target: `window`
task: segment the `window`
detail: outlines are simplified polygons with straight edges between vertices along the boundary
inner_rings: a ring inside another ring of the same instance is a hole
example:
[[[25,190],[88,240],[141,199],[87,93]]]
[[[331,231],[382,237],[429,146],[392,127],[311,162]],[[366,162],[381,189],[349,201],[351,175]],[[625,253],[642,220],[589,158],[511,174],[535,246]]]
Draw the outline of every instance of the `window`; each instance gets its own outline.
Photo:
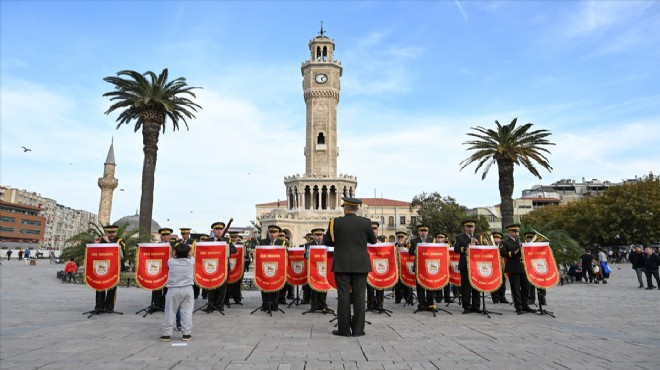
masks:
[[[400,225],[404,225],[406,224],[406,220],[405,216],[400,216]]]
[[[317,140],[317,144],[321,144],[321,145],[325,144],[325,138],[323,133],[319,133],[318,136]]]
[[[388,219],[388,224],[387,226],[391,228],[395,227],[394,222],[394,216],[389,216]]]
[[[11,223],[15,222],[15,218],[6,216],[0,216],[0,221],[5,222],[13,222]]]
[[[416,225],[417,223],[417,217],[415,216],[411,216],[411,223],[412,225]]]
[[[0,231],[5,232],[14,232],[14,229],[12,228],[4,227],[0,226]]]
[[[20,232],[22,234],[33,234],[37,235],[41,233],[40,232],[39,230],[33,230],[21,229]]]
[[[21,220],[21,223],[24,224],[39,226],[41,226],[41,222],[40,221],[28,220]]]

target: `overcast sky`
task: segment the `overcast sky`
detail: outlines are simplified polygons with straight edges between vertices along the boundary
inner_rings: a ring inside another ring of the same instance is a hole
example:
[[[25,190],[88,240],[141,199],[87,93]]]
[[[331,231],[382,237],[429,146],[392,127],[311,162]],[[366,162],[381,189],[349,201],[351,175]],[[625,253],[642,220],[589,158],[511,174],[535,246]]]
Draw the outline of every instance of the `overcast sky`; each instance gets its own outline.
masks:
[[[320,23],[336,43],[335,57],[344,67],[338,111],[339,172],[358,176],[357,195],[410,201],[417,194],[436,191],[469,207],[498,205],[497,168],[493,166],[485,182],[472,166],[460,171],[459,163],[470,155],[463,144],[472,126],[495,127],[494,120],[506,125],[514,118],[552,132],[551,172],[541,170],[541,180],[516,166],[514,198],[535,184],[547,184],[563,179],[595,179],[617,181],[660,171],[660,2],[642,1],[547,2],[519,1],[371,1],[274,2],[2,1],[0,5],[0,59],[1,185],[33,191],[69,207],[97,213],[100,194],[97,184],[113,136],[119,186],[114,195],[112,221],[139,209],[142,160],[141,134],[133,132],[133,124],[116,129],[116,114],[104,115],[111,102],[101,95],[113,88],[102,79],[125,69],[160,72],[169,67],[170,78],[185,77],[190,85],[199,87],[197,101],[203,108],[185,130],[173,132],[171,127],[160,137],[154,199],[154,219],[163,226],[188,227],[205,233],[212,222],[235,218],[234,226],[247,226],[255,217],[255,204],[285,199],[284,177],[304,172],[305,109],[300,64],[309,58],[308,41],[319,33]]]

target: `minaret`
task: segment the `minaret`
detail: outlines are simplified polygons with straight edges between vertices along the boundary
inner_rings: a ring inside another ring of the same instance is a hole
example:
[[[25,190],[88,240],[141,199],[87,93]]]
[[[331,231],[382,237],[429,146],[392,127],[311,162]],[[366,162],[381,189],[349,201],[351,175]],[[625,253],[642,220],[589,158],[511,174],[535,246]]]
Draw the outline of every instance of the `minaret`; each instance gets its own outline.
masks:
[[[118,187],[118,180],[114,178],[115,170],[115,162],[113,146],[113,142],[112,140],[104,166],[104,170],[103,177],[98,179],[98,185],[101,190],[101,194],[98,217],[98,220],[101,225],[106,225],[110,223],[110,218],[112,206],[113,194],[114,189]]]

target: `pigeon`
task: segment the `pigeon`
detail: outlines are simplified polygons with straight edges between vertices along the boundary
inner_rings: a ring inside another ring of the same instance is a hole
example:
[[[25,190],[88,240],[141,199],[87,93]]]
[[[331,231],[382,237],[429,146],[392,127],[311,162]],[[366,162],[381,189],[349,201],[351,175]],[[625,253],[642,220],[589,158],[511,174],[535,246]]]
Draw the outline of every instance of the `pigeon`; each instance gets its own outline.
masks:
[[[31,149],[29,148],[24,147],[26,146],[22,146],[22,148],[24,151],[25,152],[31,151]]]

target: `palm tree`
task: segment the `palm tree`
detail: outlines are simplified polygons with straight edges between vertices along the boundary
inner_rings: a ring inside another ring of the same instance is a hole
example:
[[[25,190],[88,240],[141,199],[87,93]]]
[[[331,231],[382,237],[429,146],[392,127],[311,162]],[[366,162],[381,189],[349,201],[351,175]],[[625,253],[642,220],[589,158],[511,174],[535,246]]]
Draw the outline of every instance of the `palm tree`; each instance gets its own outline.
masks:
[[[487,129],[480,126],[470,128],[475,131],[466,134],[477,139],[462,143],[471,146],[467,149],[476,151],[469,157],[461,162],[461,170],[474,162],[478,162],[475,173],[485,164],[483,171],[482,180],[486,177],[491,165],[497,163],[499,175],[499,188],[501,200],[502,228],[514,222],[513,215],[513,202],[512,195],[514,187],[514,164],[518,165],[522,164],[526,168],[536,177],[542,178],[534,165],[534,161],[551,172],[552,169],[544,153],[550,153],[543,145],[556,145],[545,138],[552,134],[546,130],[529,131],[533,124],[529,123],[516,128],[517,117],[508,125],[502,125],[496,120],[497,130]]]
[[[187,85],[185,78],[181,77],[168,82],[168,69],[164,69],[159,76],[149,70],[143,74],[130,70],[119,71],[116,76],[105,77],[103,80],[114,85],[116,90],[102,94],[109,97],[111,101],[115,101],[104,114],[108,114],[118,109],[123,109],[117,119],[117,129],[123,124],[127,124],[135,120],[134,132],[142,128],[144,158],[142,176],[142,189],[140,205],[139,231],[141,240],[145,240],[150,237],[153,203],[154,179],[157,157],[159,135],[161,130],[165,132],[166,118],[171,119],[173,131],[178,130],[180,120],[184,123],[188,129],[186,118],[196,118],[191,111],[197,112],[197,108],[201,109],[201,106],[188,99],[185,95],[196,97],[192,90],[198,88]]]

